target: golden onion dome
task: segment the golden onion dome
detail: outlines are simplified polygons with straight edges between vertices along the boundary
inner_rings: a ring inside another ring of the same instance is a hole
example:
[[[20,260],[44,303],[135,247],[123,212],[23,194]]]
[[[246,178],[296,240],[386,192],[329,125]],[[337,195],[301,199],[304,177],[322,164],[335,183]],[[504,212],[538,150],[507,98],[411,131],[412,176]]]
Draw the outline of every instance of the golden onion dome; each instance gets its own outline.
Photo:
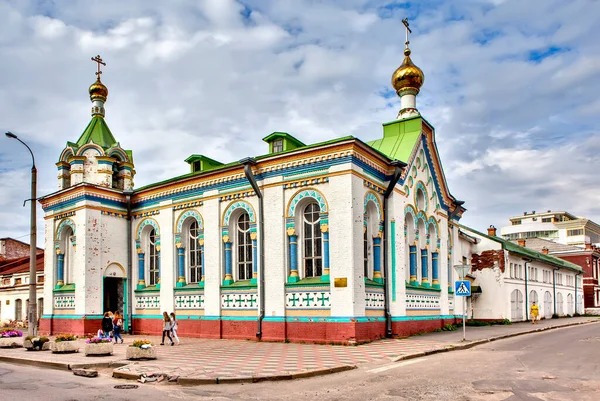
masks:
[[[92,84],[89,88],[89,92],[91,101],[97,100],[101,100],[105,102],[107,99],[108,94],[108,90],[106,86],[101,82],[99,78],[98,78],[95,83]]]
[[[424,82],[424,75],[421,69],[413,63],[410,57],[411,52],[408,46],[404,51],[405,56],[403,62],[393,74],[392,77],[392,84],[397,93],[407,90],[414,90],[418,93]]]

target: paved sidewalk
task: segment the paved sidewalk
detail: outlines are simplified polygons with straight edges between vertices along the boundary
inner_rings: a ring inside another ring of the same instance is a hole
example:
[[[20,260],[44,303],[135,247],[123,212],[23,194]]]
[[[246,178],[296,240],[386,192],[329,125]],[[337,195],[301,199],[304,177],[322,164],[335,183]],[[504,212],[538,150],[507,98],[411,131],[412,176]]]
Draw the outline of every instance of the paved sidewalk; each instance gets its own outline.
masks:
[[[305,344],[183,338],[179,346],[160,346],[160,337],[125,336],[125,344],[115,344],[113,356],[99,357],[86,357],[84,353],[84,341],[80,339],[81,351],[75,354],[53,354],[49,352],[39,352],[27,351],[22,348],[14,349],[0,349],[0,361],[24,363],[67,369],[83,366],[116,367],[113,373],[115,377],[135,379],[144,374],[159,373],[169,376],[177,376],[182,384],[222,383],[229,382],[250,382],[264,380],[279,380],[315,376],[375,364],[382,364],[432,353],[464,348],[499,338],[564,326],[592,322],[600,322],[598,318],[580,318],[544,320],[538,324],[523,323],[501,326],[467,327],[467,342],[462,342],[462,329],[451,332],[430,333],[403,339],[386,339],[359,346],[337,346]],[[158,359],[153,361],[142,361],[134,363],[125,360],[126,346],[137,338],[148,338],[156,345]]]

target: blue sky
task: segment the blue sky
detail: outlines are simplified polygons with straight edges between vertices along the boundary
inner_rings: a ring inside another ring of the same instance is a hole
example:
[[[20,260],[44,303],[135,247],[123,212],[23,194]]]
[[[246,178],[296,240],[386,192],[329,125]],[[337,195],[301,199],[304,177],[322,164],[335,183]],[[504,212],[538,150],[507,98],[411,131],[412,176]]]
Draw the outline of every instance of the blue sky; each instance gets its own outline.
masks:
[[[390,2],[374,0],[316,1],[213,0],[209,1],[102,1],[36,1],[0,1],[0,130],[16,132],[36,152],[40,195],[56,191],[56,161],[66,142],[76,140],[90,119],[87,88],[94,80],[95,65],[89,59],[99,53],[108,64],[102,77],[109,90],[105,119],[123,147],[134,150],[137,187],[187,172],[183,159],[195,152],[225,162],[267,152],[260,139],[273,131],[285,131],[308,143],[352,134],[366,141],[381,136],[381,123],[394,120],[400,105],[390,86],[390,76],[401,62],[404,36],[401,18],[411,19],[413,60],[425,72],[425,84],[416,102],[420,111],[436,128],[437,141],[451,191],[469,209],[462,221],[476,228],[506,225],[508,217],[534,210],[565,210],[600,222],[599,180],[595,171],[600,161],[599,121],[600,49],[600,1],[446,1]],[[25,148],[3,136],[0,141],[0,234],[28,240],[29,213],[21,204],[29,195],[29,157]]]

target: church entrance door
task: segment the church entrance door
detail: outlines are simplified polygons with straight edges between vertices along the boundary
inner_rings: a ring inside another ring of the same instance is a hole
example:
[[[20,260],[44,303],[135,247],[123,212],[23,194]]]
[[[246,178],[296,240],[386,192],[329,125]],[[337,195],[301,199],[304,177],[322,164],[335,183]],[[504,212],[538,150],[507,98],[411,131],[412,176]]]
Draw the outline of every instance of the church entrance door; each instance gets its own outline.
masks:
[[[123,267],[115,263],[113,263],[106,268],[104,272],[103,285],[103,313],[109,311],[113,312],[118,311],[123,318],[123,331],[127,332],[129,328],[129,323],[127,313],[127,280],[124,268]]]

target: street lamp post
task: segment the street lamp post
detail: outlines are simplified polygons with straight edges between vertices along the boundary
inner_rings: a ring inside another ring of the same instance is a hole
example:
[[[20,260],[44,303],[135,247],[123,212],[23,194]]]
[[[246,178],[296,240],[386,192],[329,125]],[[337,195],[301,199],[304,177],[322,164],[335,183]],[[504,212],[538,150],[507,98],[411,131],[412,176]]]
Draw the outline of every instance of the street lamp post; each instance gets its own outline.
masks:
[[[14,134],[10,132],[6,132],[5,134],[8,138],[15,139],[24,145],[29,151],[32,157],[31,180],[31,197],[29,200],[31,205],[30,220],[30,258],[29,281],[29,297],[28,320],[28,334],[32,336],[36,335],[37,329],[36,325],[37,321],[37,304],[36,300],[37,296],[36,286],[37,288],[36,271],[37,254],[36,213],[36,204],[37,200],[36,196],[37,178],[37,172],[34,155],[29,146]]]
[[[454,268],[457,272],[459,276],[462,282],[470,270],[471,266],[469,265],[455,265]],[[463,301],[462,300],[463,306],[463,314],[462,318],[463,322],[463,341],[466,341],[466,297],[462,295]]]

